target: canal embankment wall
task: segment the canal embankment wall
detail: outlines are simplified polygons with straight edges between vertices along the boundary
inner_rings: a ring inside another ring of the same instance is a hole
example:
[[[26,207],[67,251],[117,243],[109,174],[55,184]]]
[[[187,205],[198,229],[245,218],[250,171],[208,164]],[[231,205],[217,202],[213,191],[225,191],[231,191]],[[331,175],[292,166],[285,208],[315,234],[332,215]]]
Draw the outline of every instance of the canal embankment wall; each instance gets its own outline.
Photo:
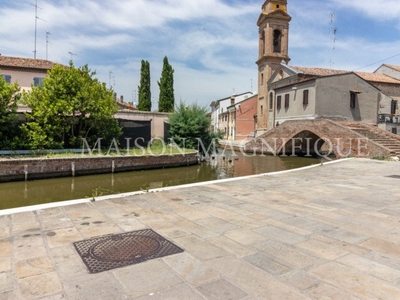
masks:
[[[59,158],[32,158],[10,159],[0,159],[0,182],[5,182],[29,180],[63,177],[69,177],[87,175],[122,172],[151,169],[176,167],[194,165],[199,163],[199,156],[197,152],[180,154],[170,155],[158,155],[138,156],[134,155],[118,156],[94,156]]]

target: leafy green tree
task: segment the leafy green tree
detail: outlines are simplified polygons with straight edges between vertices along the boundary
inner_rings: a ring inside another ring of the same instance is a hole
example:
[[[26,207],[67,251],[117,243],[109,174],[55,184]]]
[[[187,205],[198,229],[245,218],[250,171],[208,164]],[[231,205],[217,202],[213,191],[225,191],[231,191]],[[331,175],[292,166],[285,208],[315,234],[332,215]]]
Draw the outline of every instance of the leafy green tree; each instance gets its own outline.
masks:
[[[217,146],[217,140],[221,137],[221,133],[211,133],[209,132],[211,121],[207,113],[207,109],[196,104],[186,105],[181,101],[173,113],[169,117],[169,125],[170,123],[169,132],[170,136],[179,147],[191,148],[199,150],[201,153],[204,149],[202,147],[203,145],[206,150],[211,148],[209,147],[213,141]]]
[[[12,150],[17,149],[20,145],[20,132],[18,122],[18,116],[17,111],[18,103],[21,94],[19,93],[20,89],[19,85],[17,83],[11,84],[6,82],[2,75],[0,78],[0,149],[8,150]]]
[[[25,103],[33,110],[28,116],[30,122],[23,124],[22,129],[28,139],[29,148],[35,149],[81,147],[82,143],[82,138],[86,138],[88,142],[94,143],[99,137],[108,142],[113,138],[118,138],[122,131],[113,115],[117,112],[117,106],[113,98],[113,91],[107,88],[105,83],[101,83],[93,76],[97,73],[91,71],[87,65],[76,69],[71,61],[69,67],[57,65],[52,68],[43,82],[43,86],[35,86],[24,98]]]
[[[151,92],[150,85],[151,87],[150,70],[150,63],[147,61],[142,60],[141,63],[141,74],[140,85],[138,89],[139,90],[139,94],[138,109],[141,111],[151,111]]]
[[[160,89],[159,100],[158,108],[159,112],[173,112],[175,103],[174,90],[174,76],[173,78],[174,71],[172,67],[169,63],[167,58],[165,55],[163,62],[163,68],[160,80],[158,83]]]

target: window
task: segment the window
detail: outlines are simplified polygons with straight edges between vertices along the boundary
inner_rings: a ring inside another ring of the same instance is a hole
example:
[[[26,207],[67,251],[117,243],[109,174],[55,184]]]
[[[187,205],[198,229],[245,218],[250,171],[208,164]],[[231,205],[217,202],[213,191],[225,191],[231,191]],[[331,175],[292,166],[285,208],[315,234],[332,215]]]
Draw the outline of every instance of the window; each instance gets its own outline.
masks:
[[[260,110],[260,114],[263,115],[263,105],[261,105]]]
[[[357,94],[354,92],[350,92],[350,108],[355,108],[356,104],[356,99],[357,95],[356,97]]]
[[[397,105],[397,101],[393,100],[391,102],[391,115],[396,115]]]
[[[279,96],[281,95],[277,96],[277,109],[281,109],[281,96]]]
[[[266,49],[265,36],[265,32],[263,31],[261,35],[260,41],[261,45],[260,50],[261,51],[260,56],[263,56],[265,53]]]
[[[11,83],[11,75],[1,75],[7,83]]]
[[[273,93],[271,92],[269,96],[269,110],[272,110],[273,108]]]
[[[274,30],[273,35],[273,42],[274,52],[281,52],[281,31],[277,30]]]
[[[265,84],[264,83],[264,75],[262,72],[261,77],[261,85]]]
[[[288,108],[289,106],[289,94],[285,94],[285,108]]]
[[[34,86],[41,85],[39,86],[43,86],[43,79],[45,78],[39,77],[34,77]]]
[[[308,105],[309,95],[309,90],[304,90],[303,93],[303,105]]]

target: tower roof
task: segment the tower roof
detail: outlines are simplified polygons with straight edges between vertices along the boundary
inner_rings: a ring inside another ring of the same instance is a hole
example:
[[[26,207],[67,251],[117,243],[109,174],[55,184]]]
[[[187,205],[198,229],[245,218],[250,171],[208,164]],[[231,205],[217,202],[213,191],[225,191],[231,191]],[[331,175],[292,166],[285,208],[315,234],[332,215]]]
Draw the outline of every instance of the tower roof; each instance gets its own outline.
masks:
[[[288,20],[289,22],[291,19],[290,15],[287,12],[287,0],[267,0],[262,6],[262,12],[257,22],[258,27],[265,19],[272,17],[276,17]]]
[[[267,0],[262,6],[262,13],[267,15],[271,13],[279,10],[284,12],[287,13],[287,0]]]

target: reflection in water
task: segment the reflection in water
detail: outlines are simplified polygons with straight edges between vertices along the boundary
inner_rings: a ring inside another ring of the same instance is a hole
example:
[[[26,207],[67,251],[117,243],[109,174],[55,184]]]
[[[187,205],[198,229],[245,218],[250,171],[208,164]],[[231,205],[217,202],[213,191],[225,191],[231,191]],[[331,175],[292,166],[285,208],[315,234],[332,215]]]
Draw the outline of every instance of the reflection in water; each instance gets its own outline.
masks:
[[[23,182],[0,183],[0,209],[17,207],[82,198],[90,198],[112,194],[144,190],[219,179],[229,178],[291,169],[313,164],[320,163],[320,159],[295,157],[253,156],[244,156],[241,152],[219,156],[208,162],[193,166],[186,167],[162,169],[98,175],[52,179]]]

